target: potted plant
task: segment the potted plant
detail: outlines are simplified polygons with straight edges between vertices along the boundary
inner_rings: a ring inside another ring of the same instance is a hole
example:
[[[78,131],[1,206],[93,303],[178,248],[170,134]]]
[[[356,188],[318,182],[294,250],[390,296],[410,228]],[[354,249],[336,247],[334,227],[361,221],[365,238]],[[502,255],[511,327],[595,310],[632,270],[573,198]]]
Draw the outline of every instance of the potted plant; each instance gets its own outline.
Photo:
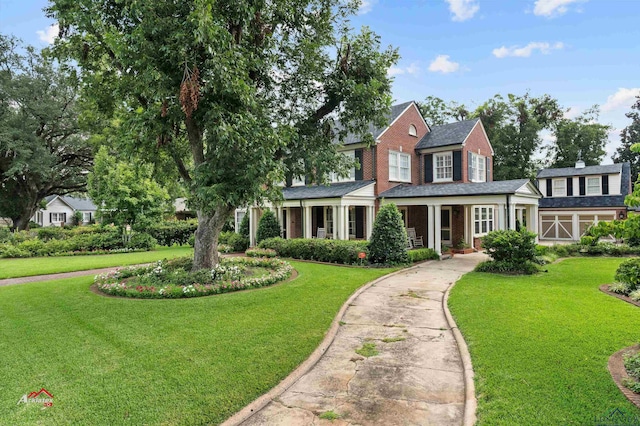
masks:
[[[475,251],[474,250],[470,245],[465,242],[464,238],[461,238],[455,246],[454,245],[453,253],[462,254],[467,254],[472,253]]]

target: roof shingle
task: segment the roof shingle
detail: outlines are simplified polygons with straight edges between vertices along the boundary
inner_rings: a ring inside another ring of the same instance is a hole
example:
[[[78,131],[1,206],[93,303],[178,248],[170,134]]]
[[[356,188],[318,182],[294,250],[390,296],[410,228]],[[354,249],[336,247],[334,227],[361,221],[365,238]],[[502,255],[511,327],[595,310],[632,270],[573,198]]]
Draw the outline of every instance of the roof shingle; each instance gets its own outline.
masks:
[[[380,194],[380,198],[402,198],[425,197],[464,196],[482,195],[513,194],[519,189],[530,181],[527,179],[520,179],[516,180],[498,181],[478,183],[460,183],[438,184],[414,185],[403,184],[390,189]]]
[[[374,181],[366,180],[368,181],[355,181],[351,182],[335,183],[328,185],[306,186],[300,186],[283,188],[282,193],[285,200],[336,198],[342,197],[352,192],[374,183]]]
[[[375,141],[381,134],[391,123],[397,119],[399,115],[413,103],[413,101],[409,101],[401,104],[393,105],[388,115],[387,123],[384,127],[378,128],[370,123],[368,126],[368,130],[373,136]],[[362,142],[361,136],[353,133],[349,133],[342,142],[345,145],[349,145],[356,144]],[[336,122],[334,126],[338,129],[342,128],[340,122]]]
[[[433,127],[430,132],[425,135],[416,146],[416,150],[441,147],[446,146],[462,144],[480,119],[476,118],[477,119],[466,120]]]

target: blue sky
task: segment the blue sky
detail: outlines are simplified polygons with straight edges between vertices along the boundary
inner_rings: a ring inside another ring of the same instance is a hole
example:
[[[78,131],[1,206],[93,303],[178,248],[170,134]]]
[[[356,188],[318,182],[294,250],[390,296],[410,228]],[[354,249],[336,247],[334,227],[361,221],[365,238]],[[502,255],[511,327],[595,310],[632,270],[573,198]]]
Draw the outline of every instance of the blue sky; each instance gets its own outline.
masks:
[[[568,115],[573,116],[596,103],[602,108],[600,122],[613,125],[606,162],[619,143],[619,131],[630,122],[624,115],[633,103],[635,94],[640,94],[640,0],[364,0],[359,15],[352,19],[353,27],[367,25],[380,35],[383,44],[399,48],[401,58],[397,66],[388,71],[394,76],[393,95],[396,101],[421,100],[430,95],[463,103],[472,108],[496,94],[523,94],[528,90],[534,97],[546,93],[558,99],[561,105],[571,109]],[[15,35],[34,46],[43,47],[58,33],[42,10],[48,2],[41,0],[0,0],[0,32]]]

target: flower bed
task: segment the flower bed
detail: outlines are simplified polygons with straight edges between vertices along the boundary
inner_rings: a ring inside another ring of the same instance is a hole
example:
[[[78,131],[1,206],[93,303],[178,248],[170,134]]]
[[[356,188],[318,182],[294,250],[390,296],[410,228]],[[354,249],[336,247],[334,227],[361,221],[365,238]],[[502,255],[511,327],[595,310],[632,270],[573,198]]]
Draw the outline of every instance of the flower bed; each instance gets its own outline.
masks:
[[[289,277],[293,269],[290,264],[279,259],[259,258],[237,258],[222,259],[219,265],[210,270],[202,270],[194,273],[190,272],[192,259],[187,258],[159,261],[155,264],[147,267],[125,268],[111,273],[98,275],[94,278],[94,283],[99,291],[110,295],[137,298],[182,298],[203,296],[272,285]],[[268,274],[257,274],[267,269]]]

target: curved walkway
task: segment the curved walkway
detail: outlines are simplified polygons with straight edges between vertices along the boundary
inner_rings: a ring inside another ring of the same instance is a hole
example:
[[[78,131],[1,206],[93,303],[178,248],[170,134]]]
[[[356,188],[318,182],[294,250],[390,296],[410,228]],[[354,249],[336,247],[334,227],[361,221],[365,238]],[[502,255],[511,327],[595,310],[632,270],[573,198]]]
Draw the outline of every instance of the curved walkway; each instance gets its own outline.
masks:
[[[447,425],[473,424],[475,413],[472,372],[465,344],[450,317],[446,305],[446,294],[450,286],[479,262],[486,259],[485,254],[462,255],[440,262],[428,262],[381,279],[359,294],[346,309],[336,336],[328,349],[308,372],[301,375],[293,385],[279,395],[270,395],[270,402],[260,409],[252,404],[230,419],[226,424],[261,425],[424,425],[428,424]],[[369,357],[360,356],[355,351],[367,343],[373,343],[379,354]],[[331,422],[320,418],[338,414],[338,419]],[[253,408],[258,411],[247,419]]]

